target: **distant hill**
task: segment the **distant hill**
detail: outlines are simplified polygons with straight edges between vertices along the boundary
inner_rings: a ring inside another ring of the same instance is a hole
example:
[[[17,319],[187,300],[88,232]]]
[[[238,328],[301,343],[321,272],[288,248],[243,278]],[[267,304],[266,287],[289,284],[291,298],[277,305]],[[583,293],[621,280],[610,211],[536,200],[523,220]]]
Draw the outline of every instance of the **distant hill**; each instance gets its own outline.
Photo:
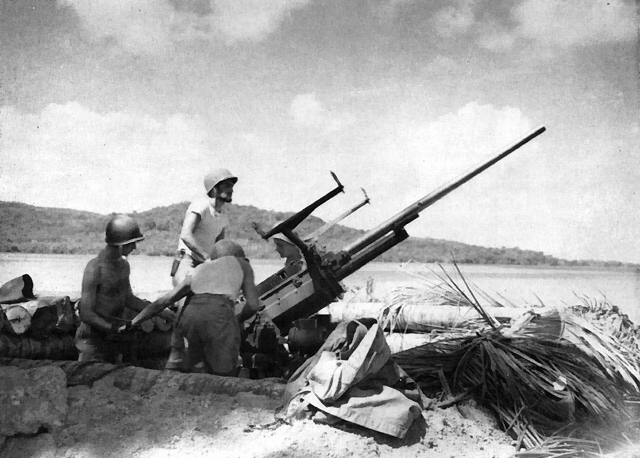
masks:
[[[67,209],[39,207],[13,202],[0,202],[0,252],[79,254],[97,253],[104,245],[104,230],[110,215]],[[413,261],[426,263],[455,261],[462,264],[482,264],[623,267],[623,262],[570,261],[559,259],[541,252],[514,248],[489,248],[443,240],[412,237],[380,256],[376,261],[399,262]],[[150,255],[173,255],[188,202],[184,202],[133,214],[145,235],[145,241],[138,245],[138,253]],[[277,258],[273,246],[259,237],[250,225],[254,221],[269,229],[276,221],[285,219],[294,213],[271,212],[254,207],[233,204],[226,207],[231,223],[227,237],[239,241],[250,258]],[[358,238],[364,231],[337,225],[325,234],[320,241],[329,250],[336,251]],[[325,223],[321,219],[311,216],[295,230],[300,235],[306,235]]]

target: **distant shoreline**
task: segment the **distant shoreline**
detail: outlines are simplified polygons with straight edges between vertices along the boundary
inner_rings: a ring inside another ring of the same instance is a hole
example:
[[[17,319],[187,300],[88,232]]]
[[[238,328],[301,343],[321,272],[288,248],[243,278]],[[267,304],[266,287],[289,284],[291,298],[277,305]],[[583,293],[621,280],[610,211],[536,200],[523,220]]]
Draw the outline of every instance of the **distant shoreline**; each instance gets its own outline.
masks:
[[[104,228],[109,216],[75,210],[32,206],[15,202],[0,202],[0,211],[4,215],[0,222],[0,253],[16,253],[89,254],[98,253],[104,245]],[[440,239],[411,236],[401,243],[382,253],[379,258],[383,262],[405,262],[412,259],[425,263],[450,263],[454,260],[462,265],[475,265],[516,266],[613,268],[640,269],[640,263],[613,260],[601,261],[589,259],[563,259],[535,250],[516,247],[487,247]],[[135,252],[163,259],[174,255],[188,201],[138,213],[134,215],[146,239]],[[233,222],[226,236],[242,245],[250,259],[278,259],[272,244],[262,239],[252,227],[252,222],[264,227],[271,227],[275,221],[281,221],[291,217],[293,213],[273,212],[254,207],[234,204],[228,208],[228,218]],[[364,235],[365,231],[337,225],[328,230],[319,243],[329,251],[337,252]],[[327,223],[311,215],[296,227],[296,234],[310,234]]]
[[[570,271],[581,272],[592,271],[615,272],[635,272],[640,276],[640,265],[605,266],[589,265],[585,266],[581,265],[560,265],[556,266],[544,264],[537,264],[531,265],[519,264],[471,263],[457,262],[456,264],[460,266],[495,267],[493,268],[515,269]],[[98,254],[96,253],[89,254],[35,253],[0,252],[0,261],[3,257],[7,259],[11,258],[15,259],[20,257],[29,258],[39,257],[51,259],[60,257],[91,258]],[[453,262],[438,262],[428,263],[416,261],[407,261],[403,262],[395,261],[375,261],[375,260],[359,269],[363,271],[370,270],[366,266],[379,265],[396,265],[400,267],[412,265],[413,266],[436,266],[441,265],[448,266],[452,266]],[[166,255],[134,254],[131,255],[132,258],[165,260],[169,263],[173,257]],[[278,257],[257,257],[249,259],[256,263],[271,263],[278,262]]]

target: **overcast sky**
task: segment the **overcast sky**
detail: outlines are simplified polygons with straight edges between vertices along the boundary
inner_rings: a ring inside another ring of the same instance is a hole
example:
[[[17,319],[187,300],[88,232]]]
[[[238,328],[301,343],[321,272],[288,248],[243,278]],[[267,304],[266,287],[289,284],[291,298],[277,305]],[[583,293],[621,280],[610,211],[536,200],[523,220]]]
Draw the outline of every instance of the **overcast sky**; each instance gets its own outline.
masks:
[[[335,187],[329,172],[335,171],[347,191],[314,214],[328,221],[360,201],[365,187],[372,203],[343,222],[350,226],[368,230],[542,124],[547,132],[428,209],[408,227],[409,234],[495,247],[521,247],[565,258],[640,262],[640,197],[639,70],[638,9],[633,0],[456,0],[452,1],[400,0],[5,0],[0,2],[0,200],[104,213],[140,211],[193,199],[204,192],[202,180],[207,171],[223,165],[239,176],[233,202],[271,210],[296,211]]]

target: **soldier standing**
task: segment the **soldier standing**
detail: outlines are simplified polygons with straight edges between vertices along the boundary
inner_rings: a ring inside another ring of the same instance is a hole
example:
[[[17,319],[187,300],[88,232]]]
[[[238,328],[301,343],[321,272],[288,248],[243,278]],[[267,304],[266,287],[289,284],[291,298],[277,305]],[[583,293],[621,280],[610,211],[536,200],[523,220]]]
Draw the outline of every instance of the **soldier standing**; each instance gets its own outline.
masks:
[[[174,262],[171,273],[173,286],[179,285],[193,269],[207,260],[215,243],[225,237],[225,230],[229,223],[228,217],[222,211],[225,204],[232,202],[233,188],[238,179],[228,169],[219,168],[206,175],[204,179],[204,184],[206,195],[192,202],[189,206],[185,215],[178,245],[178,255]],[[178,326],[172,331],[171,342],[171,353],[164,369],[170,370],[182,370],[185,360],[184,336],[180,334]],[[186,304],[182,299],[178,304],[178,310]]]

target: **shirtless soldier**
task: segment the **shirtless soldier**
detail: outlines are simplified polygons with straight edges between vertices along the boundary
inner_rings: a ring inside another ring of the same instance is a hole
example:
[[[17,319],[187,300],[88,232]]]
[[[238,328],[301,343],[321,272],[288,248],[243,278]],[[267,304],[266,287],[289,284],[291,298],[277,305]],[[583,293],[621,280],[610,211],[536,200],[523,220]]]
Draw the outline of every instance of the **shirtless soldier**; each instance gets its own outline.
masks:
[[[129,279],[130,267],[126,258],[136,247],[136,243],[144,239],[137,223],[129,216],[121,214],[112,217],[106,228],[106,246],[97,257],[89,261],[84,271],[79,312],[81,323],[76,332],[75,343],[79,353],[79,361],[102,361],[117,364],[119,355],[125,357],[131,353],[131,342],[118,336],[118,329],[123,323],[123,315],[126,307],[139,313],[149,303],[133,295]],[[161,316],[165,319],[173,320],[174,313],[164,309]]]

